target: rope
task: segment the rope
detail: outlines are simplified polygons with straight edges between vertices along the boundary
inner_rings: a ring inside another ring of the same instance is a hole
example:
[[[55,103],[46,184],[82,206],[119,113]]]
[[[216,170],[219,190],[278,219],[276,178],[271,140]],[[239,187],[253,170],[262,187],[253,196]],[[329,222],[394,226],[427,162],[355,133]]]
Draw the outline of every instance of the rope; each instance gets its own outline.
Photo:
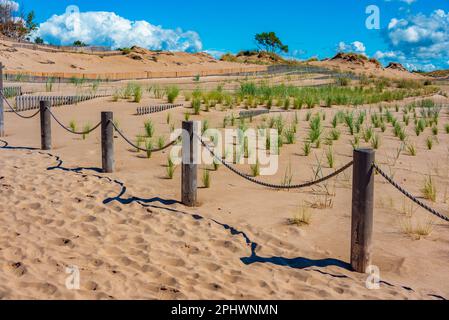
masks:
[[[236,169],[224,160],[217,156],[209,147],[199,136],[195,135],[199,140],[204,147],[210,152],[213,157],[231,171],[241,177],[251,182],[268,188],[277,189],[286,189],[286,190],[307,188],[324,182],[340,174],[353,165],[353,160],[338,170],[331,174],[325,177],[321,178],[317,180],[311,181],[305,183],[294,185],[279,185],[263,182],[247,175],[247,174],[243,173]]]
[[[377,164],[373,164],[373,166],[380,175],[384,178],[393,186],[404,195],[412,201],[426,210],[437,217],[445,221],[449,222],[449,217],[446,216],[438,212],[421,201],[407,191],[397,183],[389,176],[383,171],[380,168]]]
[[[119,130],[115,124],[111,121],[112,124],[116,132],[130,145],[134,148],[140,151],[153,153],[162,151],[172,146],[177,143],[179,137],[174,140],[168,144],[160,148],[156,149],[150,149],[152,150],[142,148],[136,145],[132,142]]]
[[[97,125],[90,129],[84,132],[79,132],[73,131],[68,128],[51,112],[50,108],[47,108],[47,109],[54,120],[64,129],[70,133],[78,135],[86,135],[91,133],[97,129],[101,124],[101,122],[100,121]]]
[[[24,116],[15,110],[10,104],[6,98],[1,90],[0,89],[0,94],[2,98],[6,103],[11,110],[12,111],[18,116],[24,119],[31,119],[38,115],[40,112],[40,110],[39,110],[35,113],[29,116]]]

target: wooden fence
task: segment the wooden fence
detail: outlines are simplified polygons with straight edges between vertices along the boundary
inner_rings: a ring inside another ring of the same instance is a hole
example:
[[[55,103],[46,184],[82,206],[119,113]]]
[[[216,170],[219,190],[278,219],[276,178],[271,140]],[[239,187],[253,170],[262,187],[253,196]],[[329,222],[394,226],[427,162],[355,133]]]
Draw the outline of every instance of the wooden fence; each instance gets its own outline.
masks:
[[[16,111],[25,111],[30,110],[39,109],[40,105],[40,101],[49,101],[52,107],[67,105],[72,105],[81,102],[101,97],[108,96],[103,94],[97,94],[95,95],[71,96],[16,96],[15,101],[15,106]],[[10,110],[6,110],[10,112]]]
[[[181,104],[166,104],[164,105],[160,105],[145,107],[138,107],[136,113],[136,115],[143,115],[156,113],[161,112],[179,107],[183,107],[185,105]]]
[[[22,87],[17,86],[15,87],[4,87],[2,91],[5,97],[9,98],[13,97],[20,96],[23,94],[22,91]]]

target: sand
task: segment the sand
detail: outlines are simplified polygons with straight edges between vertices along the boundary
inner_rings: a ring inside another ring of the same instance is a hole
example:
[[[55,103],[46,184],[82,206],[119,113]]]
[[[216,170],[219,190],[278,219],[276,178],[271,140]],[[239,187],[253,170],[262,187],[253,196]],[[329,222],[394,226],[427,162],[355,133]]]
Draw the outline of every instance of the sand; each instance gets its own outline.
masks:
[[[116,173],[104,175],[97,172],[101,163],[100,138],[98,130],[85,139],[67,134],[53,122],[53,150],[49,153],[21,148],[39,148],[39,119],[26,121],[6,113],[7,147],[0,149],[0,298],[5,299],[385,299],[433,299],[449,297],[448,224],[436,219],[432,234],[417,240],[401,232],[405,199],[377,176],[373,261],[380,269],[383,282],[379,290],[368,290],[365,285],[367,276],[348,271],[350,233],[351,171],[334,180],[327,186],[334,191],[332,207],[323,209],[311,208],[312,222],[310,226],[297,227],[286,224],[307,200],[315,205],[324,199],[321,190],[315,188],[296,191],[274,191],[250,184],[221,167],[217,172],[212,172],[212,188],[199,190],[200,207],[193,209],[186,208],[177,202],[180,198],[180,167],[176,170],[174,180],[165,179],[167,152],[156,154],[150,159],[134,152],[120,139],[116,139]],[[417,195],[427,173],[433,172],[439,191],[438,202],[432,205],[447,214],[449,205],[443,201],[444,187],[448,185],[449,135],[440,133],[439,142],[432,151],[426,151],[424,142],[428,134],[413,138],[418,147],[418,157],[411,157],[403,153],[394,167],[395,178]],[[55,114],[65,123],[75,118],[80,128],[85,122],[98,123],[100,111],[111,110],[125,133],[132,138],[143,131],[143,121],[150,116],[133,116],[136,107],[161,102],[146,96],[140,105],[124,101],[115,103],[103,98],[54,109]],[[283,147],[279,173],[263,180],[280,183],[288,164],[293,167],[293,182],[309,180],[316,161],[314,156],[302,157],[301,145],[307,131],[306,110],[301,110],[297,145]],[[377,153],[378,162],[388,170],[391,156],[400,143],[388,130],[382,137],[382,147]],[[351,159],[350,137],[342,126],[343,137],[335,146],[338,168]],[[81,275],[81,290],[68,290],[65,285],[66,266],[78,265]],[[156,135],[168,136],[167,111],[150,117],[156,125]],[[211,127],[219,127],[225,112],[212,111],[192,120],[209,119]],[[179,108],[169,112],[178,128],[187,109]],[[430,216],[419,209],[413,218],[422,221]],[[446,109],[440,120],[441,127],[448,122],[448,114]],[[328,122],[336,108],[320,110],[327,113]],[[318,158],[323,157],[324,148],[313,151]],[[434,96],[437,101],[447,102],[444,97]],[[249,171],[249,166],[241,166],[241,170]]]

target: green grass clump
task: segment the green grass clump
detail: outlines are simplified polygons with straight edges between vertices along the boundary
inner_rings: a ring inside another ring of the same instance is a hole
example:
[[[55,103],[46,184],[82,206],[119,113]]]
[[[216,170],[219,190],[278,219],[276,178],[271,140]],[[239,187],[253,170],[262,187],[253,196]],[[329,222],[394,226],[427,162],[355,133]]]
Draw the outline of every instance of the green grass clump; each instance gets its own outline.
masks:
[[[87,132],[91,130],[92,127],[90,123],[88,123],[84,125],[82,132],[83,132],[82,137],[83,141],[84,140],[87,138],[88,134]]]
[[[140,85],[135,84],[134,86],[133,84],[133,101],[136,103],[140,103],[140,102],[142,98],[143,93],[142,88]]]
[[[153,122],[149,119],[144,122],[144,127],[146,135],[148,138],[152,138],[154,136],[155,128]]]
[[[432,134],[435,136],[437,136],[439,132],[439,130],[437,126],[435,124],[432,128]]]
[[[194,114],[196,115],[200,115],[201,109],[201,100],[198,98],[194,98],[192,101],[192,107],[194,110]]]
[[[160,136],[157,141],[157,143],[158,149],[162,149],[165,145],[165,138],[162,136]]]
[[[371,139],[371,145],[374,150],[378,150],[380,146],[380,137],[376,134],[374,134]]]
[[[143,136],[139,135],[137,135],[136,138],[136,146],[139,148],[136,148],[136,151],[137,153],[140,152],[140,149],[145,142],[145,138]]]
[[[174,103],[179,94],[180,90],[179,89],[177,86],[170,86],[166,88],[166,92],[168,103]]]
[[[304,143],[303,148],[303,152],[305,156],[309,156],[311,152],[312,148],[311,147],[311,143],[312,142],[308,141]]]
[[[330,131],[330,138],[334,141],[338,141],[340,139],[341,133],[338,129],[334,129]]]
[[[145,142],[145,146],[147,158],[150,159],[152,155],[153,145],[153,143],[151,139],[146,139]]]
[[[446,135],[447,134],[449,134],[449,124],[446,124],[444,128],[445,128]]]
[[[295,144],[296,140],[295,130],[292,128],[289,129],[284,132],[284,133],[286,144]]]
[[[169,156],[167,163],[166,174],[167,172],[167,178],[171,180],[172,178],[173,180],[175,170],[175,166],[171,158]]]

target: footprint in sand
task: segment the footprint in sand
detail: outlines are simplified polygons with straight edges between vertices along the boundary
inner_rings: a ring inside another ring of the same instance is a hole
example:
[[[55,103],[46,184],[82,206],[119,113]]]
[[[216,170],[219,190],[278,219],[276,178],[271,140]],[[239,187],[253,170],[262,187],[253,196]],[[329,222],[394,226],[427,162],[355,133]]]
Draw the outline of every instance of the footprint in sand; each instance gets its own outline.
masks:
[[[10,263],[9,266],[10,269],[13,273],[14,274],[19,277],[23,276],[27,271],[26,267],[20,262],[13,262],[15,263]]]

